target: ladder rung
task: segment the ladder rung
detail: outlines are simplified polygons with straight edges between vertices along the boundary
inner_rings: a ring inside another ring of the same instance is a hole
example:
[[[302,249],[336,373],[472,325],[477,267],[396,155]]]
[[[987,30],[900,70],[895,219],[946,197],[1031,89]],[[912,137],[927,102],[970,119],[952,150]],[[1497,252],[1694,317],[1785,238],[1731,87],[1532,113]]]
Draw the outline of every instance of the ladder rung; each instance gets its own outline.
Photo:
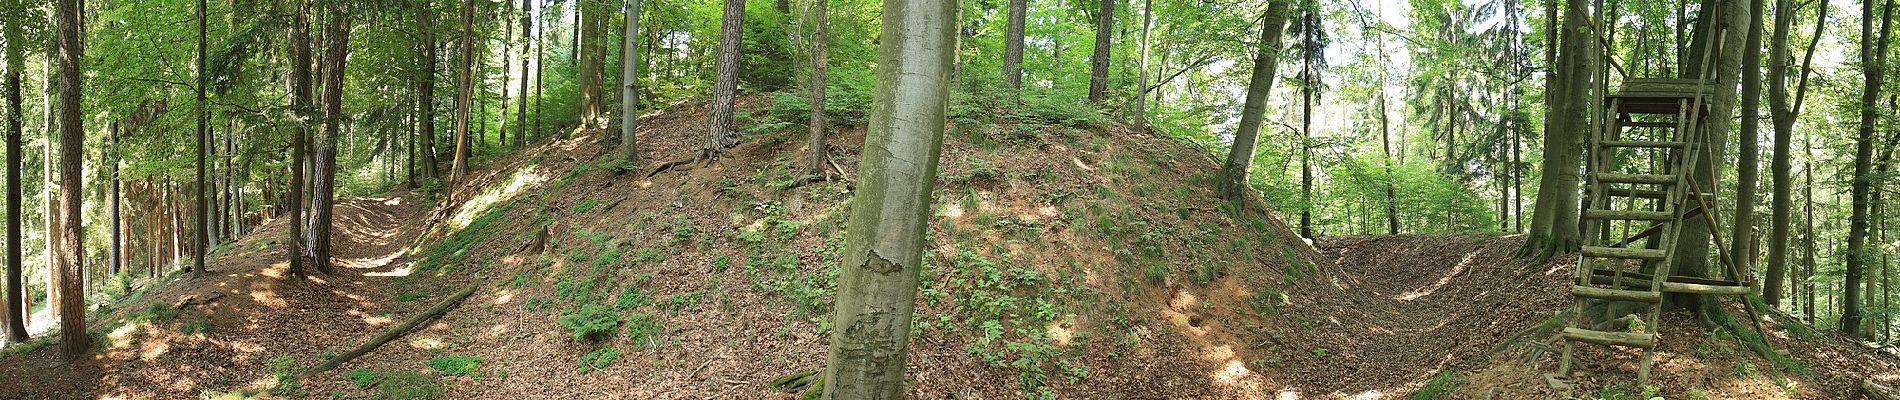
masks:
[[[1658,249],[1642,249],[1588,246],[1583,246],[1581,251],[1585,257],[1631,259],[1660,261],[1665,259],[1667,254],[1665,251]]]
[[[1598,146],[1609,147],[1646,148],[1683,148],[1687,146],[1682,142],[1642,141],[1609,140],[1599,141]]]
[[[1623,127],[1656,128],[1677,128],[1680,124],[1677,122],[1663,121],[1664,122],[1648,121],[1621,121],[1616,124]]]
[[[1622,210],[1589,209],[1584,211],[1584,217],[1589,219],[1630,220],[1670,221],[1675,219],[1673,213],[1660,211]]]
[[[1641,190],[1616,187],[1606,188],[1606,193],[1611,196],[1653,199],[1665,199],[1669,193],[1668,191],[1656,190]],[[1702,195],[1706,198],[1712,198],[1714,194],[1706,192]]]
[[[1723,295],[1737,295],[1754,294],[1756,291],[1753,286],[1739,283],[1735,283],[1732,285],[1713,285],[1689,283],[1671,282],[1665,281],[1662,288],[1666,292]]]
[[[1651,348],[1655,341],[1655,335],[1647,333],[1606,332],[1570,327],[1564,329],[1563,336],[1569,340],[1607,345],[1644,348]]]
[[[1596,173],[1595,176],[1599,182],[1608,183],[1660,184],[1672,184],[1676,183],[1676,177],[1672,175],[1634,174],[1608,173]]]
[[[1661,293],[1657,292],[1599,288],[1587,286],[1573,285],[1572,292],[1574,296],[1579,297],[1621,301],[1656,303],[1661,302]]]

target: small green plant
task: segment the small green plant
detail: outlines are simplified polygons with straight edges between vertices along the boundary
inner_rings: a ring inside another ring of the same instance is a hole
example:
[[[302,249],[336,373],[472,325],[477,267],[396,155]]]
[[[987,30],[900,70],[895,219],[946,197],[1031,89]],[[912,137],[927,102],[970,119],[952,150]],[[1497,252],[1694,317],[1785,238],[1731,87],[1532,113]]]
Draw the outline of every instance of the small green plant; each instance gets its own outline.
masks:
[[[628,336],[638,347],[649,348],[657,347],[660,342],[660,336],[664,333],[665,329],[654,315],[642,313],[631,315],[626,320],[628,327]]]
[[[204,321],[190,321],[181,325],[180,332],[186,335],[207,333],[209,331],[210,327],[208,323]]]
[[[426,291],[407,291],[398,294],[395,299],[400,302],[409,302],[430,297],[430,293]]]
[[[177,310],[165,304],[158,303],[154,303],[149,305],[146,309],[133,317],[134,320],[140,320],[154,322],[163,322],[175,319],[178,315]]]
[[[1249,303],[1253,308],[1257,312],[1261,315],[1268,315],[1272,314],[1279,308],[1289,304],[1289,299],[1286,294],[1270,288],[1261,288],[1249,297]]]
[[[438,397],[444,393],[444,387],[439,378],[409,370],[388,373],[377,387],[381,398],[391,400],[425,400]]]
[[[1447,398],[1467,381],[1466,377],[1454,371],[1442,371],[1438,374],[1433,376],[1420,388],[1406,397],[1407,400],[1434,400]]]
[[[375,372],[367,368],[358,368],[349,372],[349,377],[353,385],[357,388],[366,388],[374,384],[381,377]]]
[[[301,388],[301,384],[296,378],[296,374],[299,369],[293,357],[289,355],[280,355],[269,360],[268,365],[277,383],[274,391],[278,393],[297,393]]]
[[[616,297],[615,304],[616,308],[623,311],[632,309],[646,305],[651,303],[653,299],[640,288],[638,283],[624,286]]]
[[[578,214],[585,213],[598,206],[599,202],[598,200],[588,199],[576,204],[573,208],[573,213]]]
[[[576,341],[587,341],[605,338],[612,336],[620,321],[619,315],[610,307],[597,304],[587,304],[576,312],[562,316],[557,319],[558,324],[571,330]]]
[[[1315,357],[1322,358],[1326,358],[1330,354],[1330,350],[1326,348],[1321,347],[1319,348],[1315,348],[1312,352]]]
[[[451,355],[432,359],[426,363],[431,368],[446,376],[468,376],[478,370],[481,362],[480,358],[475,356],[459,355]]]
[[[582,375],[591,372],[601,370],[610,365],[623,355],[623,352],[617,348],[611,347],[607,347],[598,349],[583,355],[580,361],[580,368]]]

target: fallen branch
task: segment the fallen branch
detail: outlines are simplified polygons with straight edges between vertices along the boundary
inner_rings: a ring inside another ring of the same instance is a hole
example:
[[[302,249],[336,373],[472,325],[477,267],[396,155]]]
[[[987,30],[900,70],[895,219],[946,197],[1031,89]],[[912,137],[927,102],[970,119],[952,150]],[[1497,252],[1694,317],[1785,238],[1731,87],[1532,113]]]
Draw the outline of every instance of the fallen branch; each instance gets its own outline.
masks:
[[[362,356],[386,343],[403,335],[422,323],[444,313],[474,292],[482,282],[478,281],[470,284],[465,288],[443,300],[427,310],[406,320],[354,349],[298,374],[294,380],[301,381],[313,375],[331,370],[355,358]]]
[[[1900,391],[1892,387],[1873,382],[1872,380],[1862,379],[1859,383],[1858,388],[1863,394],[1871,398],[1882,400],[1900,400]]]

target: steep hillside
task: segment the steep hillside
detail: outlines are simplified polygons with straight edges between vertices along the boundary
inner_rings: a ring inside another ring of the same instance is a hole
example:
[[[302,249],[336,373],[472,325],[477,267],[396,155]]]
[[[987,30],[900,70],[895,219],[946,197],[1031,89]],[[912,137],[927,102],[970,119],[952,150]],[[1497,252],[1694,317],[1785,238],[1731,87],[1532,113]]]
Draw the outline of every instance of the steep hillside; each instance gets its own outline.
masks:
[[[275,221],[213,259],[213,277],[175,281],[124,303],[96,323],[106,347],[93,359],[62,363],[51,349],[20,347],[0,359],[0,383],[0,398],[169,398],[276,393],[288,397],[375,398],[796,398],[806,380],[792,379],[824,367],[830,302],[852,185],[848,180],[800,185],[790,166],[804,154],[799,130],[773,121],[762,98],[747,98],[749,140],[721,159],[649,174],[615,163],[614,133],[585,132],[490,161],[467,182],[440,193],[404,193],[345,202],[340,209],[340,270],[292,284],[282,272],[283,221]],[[1531,265],[1510,257],[1522,238],[1488,233],[1326,238],[1309,247],[1268,211],[1234,211],[1213,195],[1209,180],[1218,166],[1205,150],[1175,140],[1112,128],[1082,128],[1031,119],[961,119],[946,142],[911,351],[912,398],[1550,398],[1540,376],[1554,368],[1556,318],[1568,305],[1569,264]],[[1659,389],[1671,398],[1840,398],[1857,378],[1893,379],[1893,360],[1812,331],[1774,329],[1777,348],[1792,348],[1793,361],[1752,361],[1729,333],[1707,333],[1679,316],[1666,327]],[[642,119],[640,135],[649,164],[691,156],[704,133],[705,107],[685,104]],[[450,311],[371,353],[298,384],[286,384],[294,373],[337,356],[470,285],[477,289]],[[1578,395],[1609,398],[1639,392],[1627,363],[1584,364]],[[863,131],[858,127],[833,137],[835,168],[854,178]],[[1592,356],[1628,359],[1631,355],[1591,349]]]

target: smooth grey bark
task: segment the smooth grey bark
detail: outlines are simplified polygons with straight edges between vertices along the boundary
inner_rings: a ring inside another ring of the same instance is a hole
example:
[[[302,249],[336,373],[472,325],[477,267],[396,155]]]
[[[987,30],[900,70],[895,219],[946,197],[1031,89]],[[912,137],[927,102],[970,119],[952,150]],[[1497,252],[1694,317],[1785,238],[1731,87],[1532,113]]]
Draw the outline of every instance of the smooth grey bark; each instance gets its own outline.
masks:
[[[1583,145],[1582,139],[1587,130],[1588,105],[1591,89],[1594,85],[1596,60],[1592,48],[1584,0],[1571,0],[1563,8],[1560,53],[1554,56],[1555,70],[1546,79],[1546,103],[1549,110],[1545,117],[1545,157],[1540,167],[1544,174],[1540,180],[1529,235],[1518,255],[1535,260],[1542,260],[1577,249],[1582,245],[1578,222]]]
[[[636,167],[639,161],[637,141],[635,132],[638,118],[638,98],[639,82],[637,70],[638,64],[638,54],[637,40],[640,36],[639,24],[643,0],[625,0],[626,7],[621,59],[621,100],[622,104],[621,117],[621,135],[620,156],[627,167]]]
[[[1737,270],[1746,273],[1753,273],[1755,218],[1755,210],[1760,167],[1758,158],[1759,150],[1760,106],[1762,83],[1761,65],[1762,61],[1761,46],[1762,41],[1764,0],[1749,0],[1750,16],[1745,42],[1742,47],[1743,55],[1741,74],[1741,116],[1738,140],[1737,185],[1731,236],[1731,254]]]
[[[1838,330],[1851,337],[1861,337],[1861,282],[1868,256],[1866,242],[1869,229],[1869,199],[1875,177],[1871,171],[1873,136],[1879,116],[1879,109],[1875,106],[1884,82],[1884,67],[1891,29],[1892,0],[1882,7],[1880,30],[1877,42],[1867,40],[1875,36],[1872,28],[1875,8],[1872,0],[1863,1],[1862,41],[1862,64],[1865,80],[1861,98],[1862,102],[1860,125],[1857,135],[1855,149],[1854,177],[1850,187],[1852,208],[1847,239],[1846,267]]]
[[[1027,9],[1027,0],[1009,0],[1006,26],[1005,47],[1005,53],[1002,66],[1005,83],[1013,90],[1020,90],[1022,82],[1022,65],[1024,54],[1025,21]]]
[[[438,179],[439,162],[435,148],[435,138],[437,134],[435,127],[435,69],[438,58],[436,49],[434,12],[432,2],[424,0],[417,5],[418,54],[420,71],[417,86],[419,93],[417,97],[421,114],[419,118],[420,142],[416,151],[421,158],[419,162],[422,178],[430,181]],[[304,25],[308,27],[307,16]]]
[[[858,184],[848,225],[843,270],[840,275],[825,380],[825,399],[901,399],[904,395],[904,373],[915,298],[947,114],[948,86],[953,67],[957,2],[947,0],[885,0],[876,87]]]
[[[62,356],[68,360],[78,359],[91,349],[91,338],[85,327],[85,300],[81,281],[83,274],[83,229],[81,225],[83,193],[82,176],[84,129],[81,113],[82,79],[80,72],[81,46],[78,25],[80,9],[77,0],[58,0],[56,11],[56,46],[59,68],[60,100],[59,121],[61,133],[59,211],[61,215],[59,249],[56,253],[59,282],[56,291],[61,294],[54,305],[61,310],[59,317]]]
[[[475,0],[464,0],[461,9],[461,20],[462,34],[460,39],[457,95],[456,100],[456,115],[455,150],[453,157],[449,188],[461,182],[467,173],[467,165],[471,149],[471,115],[473,108],[475,61],[473,22],[474,11],[473,6]],[[583,91],[583,104],[587,97]]]
[[[19,343],[27,340],[28,335],[25,326],[28,311],[25,307],[22,257],[23,233],[23,155],[24,121],[22,86],[22,77],[24,69],[23,16],[18,13],[0,16],[0,23],[4,23],[4,32],[0,39],[5,41],[4,112],[0,117],[5,117],[6,187],[6,234],[4,310],[0,310],[0,322],[5,323],[7,343]],[[25,10],[21,0],[5,0],[3,4],[11,11]]]
[[[1091,104],[1100,104],[1106,99],[1111,53],[1115,4],[1121,0],[1098,0],[1100,4],[1096,24],[1096,34],[1094,44],[1094,52],[1091,58],[1091,72],[1088,99]]]
[[[1795,97],[1790,105],[1787,92],[1790,56],[1789,39],[1796,12],[1794,0],[1777,0],[1775,28],[1773,36],[1768,71],[1769,98],[1774,131],[1774,151],[1771,167],[1773,182],[1771,206],[1771,227],[1767,275],[1763,290],[1764,301],[1771,306],[1778,306],[1789,271],[1787,264],[1789,235],[1792,229],[1792,191],[1794,179],[1792,173],[1792,131],[1805,96],[1810,68],[1816,46],[1824,30],[1829,6],[1818,9],[1814,32],[1803,60]]]
[[[535,42],[533,34],[533,10],[531,0],[522,0],[521,8],[522,12],[519,22],[521,27],[521,38],[524,44],[520,61],[520,65],[522,76],[518,89],[518,96],[522,97],[517,102],[516,125],[518,130],[513,143],[515,147],[522,147],[526,142],[526,137],[529,133],[528,112],[529,65],[531,58],[528,53]]]
[[[1250,188],[1247,183],[1250,168],[1272,86],[1283,49],[1281,42],[1288,16],[1287,8],[1292,0],[1271,0],[1263,20],[1261,36],[1248,87],[1247,95],[1233,143],[1217,182],[1217,190],[1222,197],[1235,204],[1241,204]]]
[[[709,125],[709,135],[702,153],[702,157],[710,158],[715,157],[737,144],[739,132],[733,126],[734,111],[738,81],[739,58],[742,46],[745,0],[724,0],[721,35],[715,59],[715,77],[713,85],[713,102]]]
[[[1691,62],[1682,71],[1689,76],[1699,76],[1704,73],[1714,73],[1703,77],[1712,90],[1709,102],[1711,108],[1706,121],[1709,133],[1702,144],[1698,162],[1692,168],[1695,185],[1705,191],[1712,190],[1719,184],[1720,170],[1718,165],[1726,160],[1727,141],[1734,124],[1741,65],[1750,11],[1746,0],[1713,0],[1714,6],[1702,12],[1701,23],[1692,42]],[[1720,271],[1711,271],[1709,256],[1713,228],[1702,217],[1684,221],[1675,248],[1673,275],[1709,277]],[[1665,301],[1671,307],[1687,308],[1701,311],[1711,304],[1709,295],[1673,293]],[[1709,40],[1713,32],[1721,32],[1724,36],[1719,40]],[[1715,64],[1710,69],[1701,64],[1704,57]],[[1707,23],[1710,17],[1715,19],[1715,27]],[[1720,44],[1709,53],[1712,44]],[[1726,238],[1732,243],[1735,238]]]

